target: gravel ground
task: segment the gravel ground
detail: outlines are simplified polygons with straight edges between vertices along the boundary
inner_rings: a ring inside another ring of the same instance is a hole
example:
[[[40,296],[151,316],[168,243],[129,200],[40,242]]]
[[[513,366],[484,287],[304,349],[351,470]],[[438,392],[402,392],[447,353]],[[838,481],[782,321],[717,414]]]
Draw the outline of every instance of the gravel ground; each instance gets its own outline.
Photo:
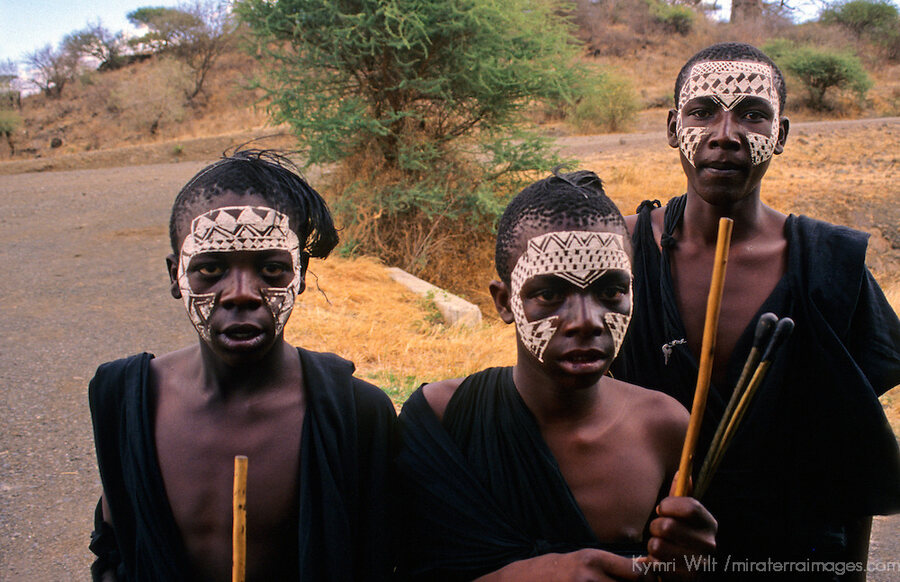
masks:
[[[10,175],[0,178],[0,273],[0,315],[5,331],[0,341],[0,581],[88,581],[91,557],[87,549],[93,509],[101,489],[95,465],[86,386],[98,364],[144,350],[161,354],[191,342],[196,338],[179,302],[169,297],[164,258],[169,251],[166,228],[171,201],[179,188],[203,165],[198,162]],[[876,566],[900,559],[900,518],[876,519],[870,561]],[[878,582],[898,579],[897,573],[872,573],[868,579]]]

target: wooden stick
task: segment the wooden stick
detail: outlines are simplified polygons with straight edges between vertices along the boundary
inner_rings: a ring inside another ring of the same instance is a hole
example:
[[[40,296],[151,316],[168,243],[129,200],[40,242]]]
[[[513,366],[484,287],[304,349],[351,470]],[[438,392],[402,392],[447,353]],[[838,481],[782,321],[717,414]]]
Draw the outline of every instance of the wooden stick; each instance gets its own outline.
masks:
[[[248,457],[239,454],[234,459],[233,506],[233,557],[232,582],[244,582],[246,566],[246,504]]]
[[[702,497],[718,467],[749,407],[750,403],[758,390],[778,350],[793,330],[794,322],[789,318],[782,318],[778,323],[759,364],[748,386],[735,409],[725,429],[720,445],[716,451],[710,451],[713,456],[708,474],[702,482],[698,478],[697,497]]]
[[[712,370],[713,358],[724,284],[725,271],[734,220],[724,217],[719,219],[716,249],[702,341],[698,376],[689,423],[681,456],[674,495],[683,496],[687,494],[692,470],[692,461],[698,439],[707,397]]]
[[[726,428],[758,365],[764,350],[768,344],[778,320],[774,313],[768,312],[761,315],[757,323],[752,346],[740,376],[735,386],[711,443],[698,476],[695,489],[695,495],[699,499],[705,489],[700,485],[705,483],[711,471],[716,452],[720,445]]]

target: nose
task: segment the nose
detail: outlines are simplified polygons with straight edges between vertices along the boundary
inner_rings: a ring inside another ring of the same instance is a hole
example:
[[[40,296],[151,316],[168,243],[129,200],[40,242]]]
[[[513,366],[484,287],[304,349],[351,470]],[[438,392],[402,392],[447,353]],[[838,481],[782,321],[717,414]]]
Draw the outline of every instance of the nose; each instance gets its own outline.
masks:
[[[716,147],[724,149],[740,149],[741,145],[740,126],[735,113],[729,110],[722,110],[716,117],[716,118],[709,128],[709,134],[708,144],[712,147]]]
[[[562,324],[562,332],[567,336],[594,336],[602,334],[605,329],[604,316],[608,309],[592,293],[574,293],[567,299],[564,320]]]
[[[243,308],[254,308],[262,304],[263,299],[260,290],[261,286],[259,278],[252,270],[233,268],[229,272],[223,281],[221,294],[219,299],[220,305],[226,308],[234,307]]]

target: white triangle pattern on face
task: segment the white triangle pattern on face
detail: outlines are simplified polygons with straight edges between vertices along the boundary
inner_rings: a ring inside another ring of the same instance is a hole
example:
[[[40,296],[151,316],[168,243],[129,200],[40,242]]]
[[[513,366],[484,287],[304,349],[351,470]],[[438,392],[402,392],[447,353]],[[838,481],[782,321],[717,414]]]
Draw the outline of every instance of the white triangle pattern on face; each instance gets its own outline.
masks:
[[[543,354],[558,325],[558,317],[554,316],[534,321],[527,320],[521,295],[521,289],[525,282],[535,276],[552,274],[570,282],[582,289],[587,287],[611,269],[624,270],[631,274],[631,264],[625,249],[623,235],[609,232],[581,231],[557,231],[537,236],[529,240],[525,250],[519,258],[511,274],[511,290],[510,305],[521,341],[539,361],[543,361]],[[615,330],[622,327],[618,318],[610,326],[610,319],[605,316],[604,321],[609,325],[617,353],[625,332],[620,334]],[[630,314],[625,317],[624,330],[630,320]]]
[[[293,278],[287,287],[261,289],[260,292],[275,321],[276,334],[282,331],[289,317],[300,286],[300,257],[299,239],[291,228],[288,216],[271,208],[255,206],[232,206],[213,209],[194,218],[189,232],[182,243],[177,272],[177,280],[188,315],[201,337],[206,341],[210,341],[209,319],[218,302],[218,294],[194,294],[190,287],[187,270],[192,258],[200,253],[272,250],[285,250],[291,255]]]
[[[676,130],[679,146],[686,159],[694,166],[694,155],[708,130],[701,127],[683,127],[682,119],[684,104],[697,97],[712,97],[727,110],[731,109],[747,96],[758,97],[769,101],[775,113],[771,131],[769,135],[747,132],[752,165],[759,165],[770,159],[775,151],[779,130],[780,103],[774,81],[774,72],[768,64],[748,61],[707,61],[694,64],[681,90],[678,99]]]

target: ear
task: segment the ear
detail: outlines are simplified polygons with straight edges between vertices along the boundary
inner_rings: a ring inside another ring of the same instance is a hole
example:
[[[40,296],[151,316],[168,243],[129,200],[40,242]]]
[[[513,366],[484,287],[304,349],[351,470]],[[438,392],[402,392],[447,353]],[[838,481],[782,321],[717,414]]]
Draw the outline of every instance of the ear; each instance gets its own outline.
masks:
[[[790,123],[788,117],[782,117],[779,122],[779,133],[774,152],[777,155],[782,153],[788,136]]]
[[[299,288],[297,293],[298,295],[302,294],[305,290],[306,286],[306,274],[310,258],[310,254],[305,251],[301,251],[299,257],[300,255],[300,281]]]
[[[514,317],[510,305],[510,290],[507,284],[499,280],[495,280],[490,283],[489,288],[492,297],[497,311],[501,319],[504,323],[509,324],[514,322]]]
[[[679,143],[677,133],[677,117],[680,113],[675,109],[670,109],[668,113],[667,122],[667,141],[671,148],[679,148]]]
[[[169,254],[166,258],[166,266],[170,281],[170,292],[173,298],[179,299],[183,298],[179,287],[177,278],[178,260],[174,254]]]

